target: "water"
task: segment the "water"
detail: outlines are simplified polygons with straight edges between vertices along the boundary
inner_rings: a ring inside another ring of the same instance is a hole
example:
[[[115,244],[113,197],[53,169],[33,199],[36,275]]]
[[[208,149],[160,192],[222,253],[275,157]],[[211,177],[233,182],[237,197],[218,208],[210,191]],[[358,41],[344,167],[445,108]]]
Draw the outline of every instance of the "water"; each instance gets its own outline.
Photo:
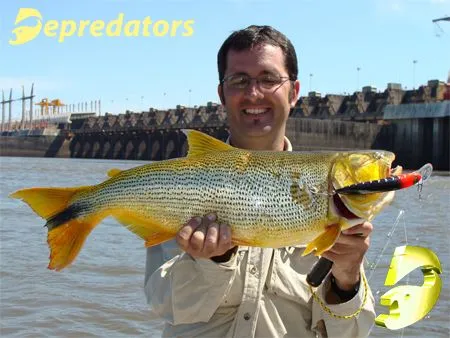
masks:
[[[8,194],[20,188],[35,186],[70,186],[94,184],[105,179],[107,170],[114,168],[130,168],[146,162],[82,159],[22,158],[0,157],[1,174],[0,179],[0,301],[1,337],[62,336],[117,336],[158,336],[162,325],[150,317],[143,290],[145,263],[145,252],[142,241],[109,217],[93,230],[79,256],[70,268],[57,272],[46,269],[48,262],[47,233],[43,220],[38,217],[22,202],[8,198]],[[377,315],[389,312],[379,304],[379,298],[390,288],[383,285],[394,249],[405,244],[425,247],[434,251],[439,258],[443,269],[443,288],[438,302],[426,318],[402,330],[395,331],[374,327],[371,337],[449,337],[450,294],[449,290],[450,222],[450,176],[433,175],[424,185],[421,201],[415,188],[398,192],[394,203],[375,219],[371,246],[367,256],[367,276],[371,276],[370,283],[378,305],[376,309]],[[404,280],[415,285],[422,285],[420,269]],[[401,210],[404,212],[393,232],[388,236]],[[377,260],[377,265],[372,274],[371,268]]]

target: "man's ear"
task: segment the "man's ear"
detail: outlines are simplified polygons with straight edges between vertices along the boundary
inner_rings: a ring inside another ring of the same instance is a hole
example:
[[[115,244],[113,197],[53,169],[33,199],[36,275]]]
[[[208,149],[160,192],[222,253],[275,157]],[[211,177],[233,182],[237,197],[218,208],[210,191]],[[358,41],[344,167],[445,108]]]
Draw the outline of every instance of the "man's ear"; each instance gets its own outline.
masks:
[[[290,98],[290,104],[292,108],[294,108],[298,100],[299,95],[300,91],[300,82],[299,80],[295,80],[293,84],[290,93],[291,94],[289,100]]]
[[[218,94],[222,105],[225,105],[225,99],[223,91],[223,86],[220,84],[219,83],[217,90],[218,90]]]

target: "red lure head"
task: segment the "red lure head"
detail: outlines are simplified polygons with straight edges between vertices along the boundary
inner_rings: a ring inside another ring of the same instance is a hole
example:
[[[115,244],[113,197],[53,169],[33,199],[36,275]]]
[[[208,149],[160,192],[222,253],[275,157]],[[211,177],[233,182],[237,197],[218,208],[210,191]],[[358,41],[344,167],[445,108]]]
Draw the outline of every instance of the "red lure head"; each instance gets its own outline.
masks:
[[[410,187],[416,184],[422,179],[422,175],[417,172],[413,172],[408,174],[400,175],[398,178],[400,185],[400,187],[401,189]]]

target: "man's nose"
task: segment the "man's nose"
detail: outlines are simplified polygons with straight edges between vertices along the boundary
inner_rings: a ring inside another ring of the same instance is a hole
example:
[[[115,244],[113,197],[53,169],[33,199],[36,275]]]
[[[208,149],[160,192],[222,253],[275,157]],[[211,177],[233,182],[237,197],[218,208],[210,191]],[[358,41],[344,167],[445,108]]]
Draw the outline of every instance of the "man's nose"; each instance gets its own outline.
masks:
[[[246,89],[245,90],[245,95],[250,98],[260,98],[264,96],[264,95],[258,82],[256,79],[250,79],[250,81]]]

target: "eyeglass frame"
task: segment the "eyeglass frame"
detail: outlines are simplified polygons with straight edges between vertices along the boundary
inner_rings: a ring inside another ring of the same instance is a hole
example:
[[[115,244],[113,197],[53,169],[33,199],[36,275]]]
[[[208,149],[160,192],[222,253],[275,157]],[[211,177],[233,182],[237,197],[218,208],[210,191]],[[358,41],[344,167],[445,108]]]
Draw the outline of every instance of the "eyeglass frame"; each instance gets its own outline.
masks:
[[[252,77],[245,73],[239,73],[235,74],[232,74],[223,78],[220,82],[222,85],[230,78],[234,76],[242,76],[246,77],[249,81],[247,85],[246,86],[242,88],[230,86],[231,89],[239,90],[243,90],[247,89],[249,85],[250,85],[252,80],[255,80],[258,87],[264,89],[269,90],[281,85],[288,81],[294,81],[296,80],[292,80],[289,76],[282,76],[276,75],[279,78],[280,82],[276,84],[269,88],[263,86],[258,78],[259,77],[261,77],[265,75],[273,75],[275,74],[269,74],[265,73],[257,76],[258,77]]]

